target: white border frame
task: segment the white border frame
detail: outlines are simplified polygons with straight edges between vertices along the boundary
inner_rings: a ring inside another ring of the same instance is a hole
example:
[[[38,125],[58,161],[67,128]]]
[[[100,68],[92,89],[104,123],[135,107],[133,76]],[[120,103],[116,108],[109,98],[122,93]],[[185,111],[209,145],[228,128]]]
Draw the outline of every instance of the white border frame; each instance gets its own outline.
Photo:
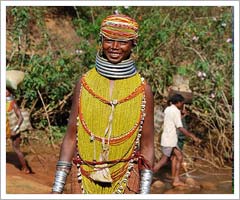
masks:
[[[177,194],[173,195],[169,194],[161,194],[139,195],[94,195],[64,194],[60,195],[48,194],[6,194],[6,148],[5,131],[1,131],[1,199],[74,199],[122,199],[120,198],[129,199],[147,199],[187,199],[239,199],[239,1],[149,1],[144,1],[1,1],[1,129],[6,131],[6,123],[5,125],[6,118],[5,114],[6,110],[5,93],[6,95],[6,72],[5,68],[6,64],[6,9],[7,6],[122,6],[126,5],[131,6],[234,6],[234,182],[235,180],[234,189],[234,194],[183,194]]]

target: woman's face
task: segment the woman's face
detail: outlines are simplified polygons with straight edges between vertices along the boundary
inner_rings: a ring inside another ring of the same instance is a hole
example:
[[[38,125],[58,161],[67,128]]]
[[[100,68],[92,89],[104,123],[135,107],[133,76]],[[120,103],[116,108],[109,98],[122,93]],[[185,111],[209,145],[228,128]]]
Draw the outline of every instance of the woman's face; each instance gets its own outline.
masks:
[[[133,42],[131,41],[120,41],[109,39],[108,39],[104,37],[102,46],[103,48],[103,52],[106,57],[108,61],[114,64],[120,63],[122,61],[129,58],[130,54],[131,54],[131,50],[133,47]]]

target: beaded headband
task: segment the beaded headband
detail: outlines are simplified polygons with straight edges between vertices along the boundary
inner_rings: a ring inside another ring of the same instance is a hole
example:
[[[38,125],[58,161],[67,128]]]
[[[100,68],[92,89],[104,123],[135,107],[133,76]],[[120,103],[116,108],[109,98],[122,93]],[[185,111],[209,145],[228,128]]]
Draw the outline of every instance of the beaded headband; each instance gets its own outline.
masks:
[[[116,15],[111,15],[104,19],[101,25],[100,34],[101,35],[105,37],[110,39],[117,40],[125,41],[130,40],[137,39],[138,35],[138,26],[137,22],[133,19],[125,15],[121,14],[114,14]]]

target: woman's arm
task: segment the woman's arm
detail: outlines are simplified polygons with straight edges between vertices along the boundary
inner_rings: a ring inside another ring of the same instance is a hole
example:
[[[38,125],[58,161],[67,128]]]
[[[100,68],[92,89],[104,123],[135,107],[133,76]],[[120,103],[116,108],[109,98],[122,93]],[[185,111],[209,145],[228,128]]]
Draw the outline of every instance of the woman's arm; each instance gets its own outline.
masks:
[[[152,91],[150,86],[147,84],[145,87],[146,109],[145,107],[145,109],[146,115],[144,120],[142,132],[140,149],[141,153],[148,162],[150,168],[152,168],[154,161],[154,103]]]
[[[58,194],[63,192],[66,179],[71,169],[72,164],[71,163],[74,153],[76,149],[76,139],[77,125],[77,121],[79,102],[80,85],[80,81],[79,81],[76,86],[73,95],[72,103],[69,120],[66,133],[63,140],[61,147],[60,153],[59,160],[57,163],[55,178],[52,190],[52,194]]]
[[[69,119],[66,134],[65,134],[61,147],[59,160],[64,161],[71,162],[72,158],[76,148],[76,140],[77,124],[77,120],[79,104],[80,83],[80,81],[79,80],[75,87],[72,100],[72,104]]]
[[[145,111],[146,115],[144,121],[142,132],[140,147],[140,150],[141,154],[144,158],[144,162],[140,172],[140,194],[146,194],[150,193],[150,188],[153,174],[152,169],[154,162],[154,104],[153,95],[151,89],[149,85],[145,85],[145,92],[146,104]]]

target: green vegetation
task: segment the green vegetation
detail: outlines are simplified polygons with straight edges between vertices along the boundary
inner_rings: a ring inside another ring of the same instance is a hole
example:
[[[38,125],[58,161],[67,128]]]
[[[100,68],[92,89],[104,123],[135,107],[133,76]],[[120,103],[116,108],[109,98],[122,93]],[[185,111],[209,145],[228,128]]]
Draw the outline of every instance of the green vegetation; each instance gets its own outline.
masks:
[[[137,61],[137,67],[141,74],[145,77],[152,87],[156,103],[162,104],[167,89],[172,83],[173,75],[177,73],[188,78],[190,82],[190,87],[194,94],[193,104],[189,106],[192,113],[195,117],[194,128],[196,129],[204,127],[204,131],[199,135],[204,141],[203,146],[204,150],[199,154],[219,166],[223,166],[233,158],[233,111],[232,107],[233,99],[233,52],[232,37],[233,15],[231,7],[126,7],[7,7],[7,38],[9,42],[7,46],[7,69],[18,69],[27,73],[26,78],[16,94],[21,106],[29,108],[31,112],[32,122],[36,128],[54,128],[66,125],[71,103],[72,90],[79,77],[90,68],[94,67],[95,57],[99,44],[99,27],[102,19],[113,12],[117,12],[129,15],[136,19],[140,25],[139,38],[138,44],[133,53]],[[46,18],[52,15],[62,19],[69,18],[80,40],[74,47],[77,50],[73,53],[66,48],[55,48],[53,39],[46,25]],[[57,138],[63,128],[58,128]],[[51,131],[53,135],[55,131]]]

